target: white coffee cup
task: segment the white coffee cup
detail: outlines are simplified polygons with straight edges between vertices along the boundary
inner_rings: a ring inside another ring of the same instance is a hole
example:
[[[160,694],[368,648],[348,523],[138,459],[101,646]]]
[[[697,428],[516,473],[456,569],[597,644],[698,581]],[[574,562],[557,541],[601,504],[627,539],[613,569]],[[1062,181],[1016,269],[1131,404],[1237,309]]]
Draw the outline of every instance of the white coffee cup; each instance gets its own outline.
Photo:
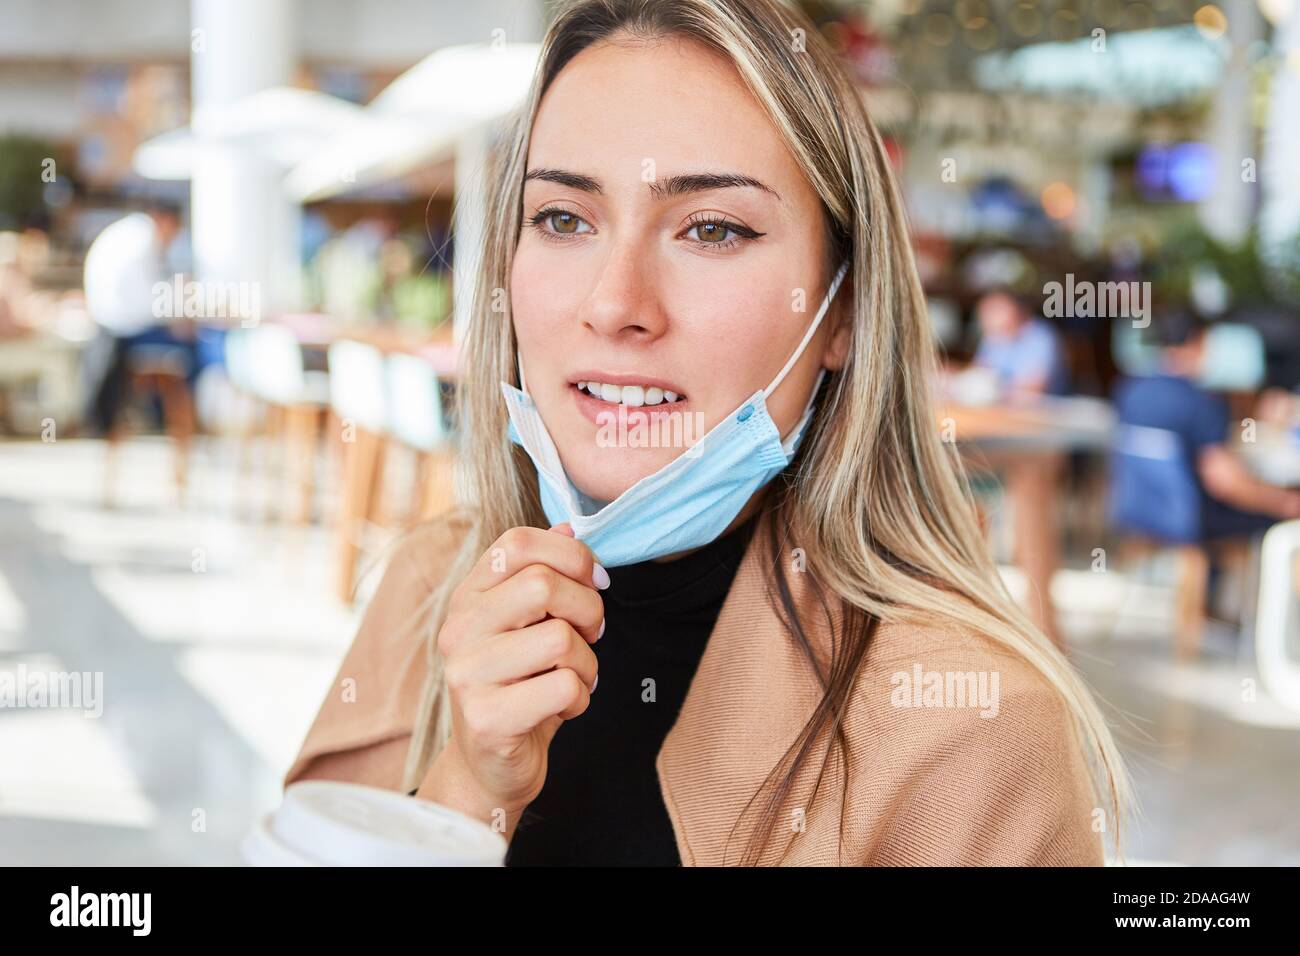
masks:
[[[504,837],[483,823],[447,807],[393,791],[357,784],[334,781],[312,780],[291,784],[285,791],[281,806],[262,820],[244,840],[241,849],[248,865],[262,866],[503,866],[507,846]]]

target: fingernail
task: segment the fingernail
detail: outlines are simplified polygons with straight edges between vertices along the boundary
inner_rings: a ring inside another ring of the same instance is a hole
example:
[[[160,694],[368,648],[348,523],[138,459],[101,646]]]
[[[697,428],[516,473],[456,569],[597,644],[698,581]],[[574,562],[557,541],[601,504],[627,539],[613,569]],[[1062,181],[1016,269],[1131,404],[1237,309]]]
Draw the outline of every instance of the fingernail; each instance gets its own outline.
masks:
[[[606,623],[604,619],[603,619],[596,639],[598,642],[603,635],[606,627]]]
[[[597,675],[592,684],[590,691],[593,694],[598,684],[599,679],[599,675]]]
[[[594,586],[599,589],[603,590],[609,587],[611,582],[608,572],[598,563],[593,563],[593,573],[592,577]]]

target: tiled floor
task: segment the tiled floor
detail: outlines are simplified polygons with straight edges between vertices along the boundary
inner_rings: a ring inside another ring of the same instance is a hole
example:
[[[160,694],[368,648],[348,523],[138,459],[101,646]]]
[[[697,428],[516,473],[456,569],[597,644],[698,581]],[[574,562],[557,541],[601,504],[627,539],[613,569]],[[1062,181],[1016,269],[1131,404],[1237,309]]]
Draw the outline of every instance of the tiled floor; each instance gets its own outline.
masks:
[[[304,529],[238,517],[237,503],[257,502],[267,489],[236,480],[230,448],[213,440],[195,456],[189,505],[177,507],[169,483],[170,451],[161,440],[136,439],[123,454],[118,508],[101,507],[103,446],[92,442],[0,443],[0,670],[45,669],[103,672],[103,715],[96,720],[69,709],[0,709],[0,864],[236,863],[241,836],[277,800],[279,779],[302,739],[355,627],[356,613],[329,598],[330,536],[318,526]],[[1180,669],[1171,664],[1167,590],[1133,585],[1117,573],[1062,572],[1055,585],[1078,664],[1108,706],[1120,730],[1146,816],[1128,848],[1131,862],[1300,864],[1300,713],[1285,711],[1260,690],[1250,701],[1251,664],[1229,641],[1211,641],[1201,663]]]
[[[233,518],[235,498],[256,503],[262,488],[237,486],[228,449],[214,442],[195,459],[190,507],[177,508],[169,479],[170,452],[160,441],[136,440],[123,457],[118,508],[101,507],[103,447],[94,442],[0,444],[0,668],[45,661],[60,669],[103,672],[104,708],[98,720],[70,710],[0,710],[0,860],[6,863],[234,863],[239,841],[255,819],[277,800],[278,783],[327,689],[355,625],[354,614],[329,598],[330,536],[318,527],[304,529]]]

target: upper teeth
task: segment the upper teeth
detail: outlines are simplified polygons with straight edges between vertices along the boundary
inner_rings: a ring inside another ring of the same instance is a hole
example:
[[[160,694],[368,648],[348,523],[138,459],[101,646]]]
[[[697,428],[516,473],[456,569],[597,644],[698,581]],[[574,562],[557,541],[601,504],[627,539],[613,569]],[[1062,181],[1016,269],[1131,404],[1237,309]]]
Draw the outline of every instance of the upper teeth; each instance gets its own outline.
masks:
[[[579,389],[584,390],[603,401],[631,406],[656,405],[662,402],[674,402],[678,400],[678,394],[655,386],[627,385],[622,386],[591,381],[582,381],[577,383]]]

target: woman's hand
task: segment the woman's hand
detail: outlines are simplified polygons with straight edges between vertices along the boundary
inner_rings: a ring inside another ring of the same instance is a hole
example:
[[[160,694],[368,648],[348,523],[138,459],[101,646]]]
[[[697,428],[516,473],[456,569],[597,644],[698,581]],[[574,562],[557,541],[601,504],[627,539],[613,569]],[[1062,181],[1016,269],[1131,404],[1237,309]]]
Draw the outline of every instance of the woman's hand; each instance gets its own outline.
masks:
[[[609,586],[608,575],[566,524],[547,530],[525,527],[510,528],[491,546],[452,595],[438,641],[452,707],[452,735],[418,795],[466,809],[477,817],[505,815],[510,832],[520,813],[540,792],[545,781],[548,746],[560,724],[585,712],[597,678],[597,659],[591,647],[604,630],[603,604],[597,589]]]

